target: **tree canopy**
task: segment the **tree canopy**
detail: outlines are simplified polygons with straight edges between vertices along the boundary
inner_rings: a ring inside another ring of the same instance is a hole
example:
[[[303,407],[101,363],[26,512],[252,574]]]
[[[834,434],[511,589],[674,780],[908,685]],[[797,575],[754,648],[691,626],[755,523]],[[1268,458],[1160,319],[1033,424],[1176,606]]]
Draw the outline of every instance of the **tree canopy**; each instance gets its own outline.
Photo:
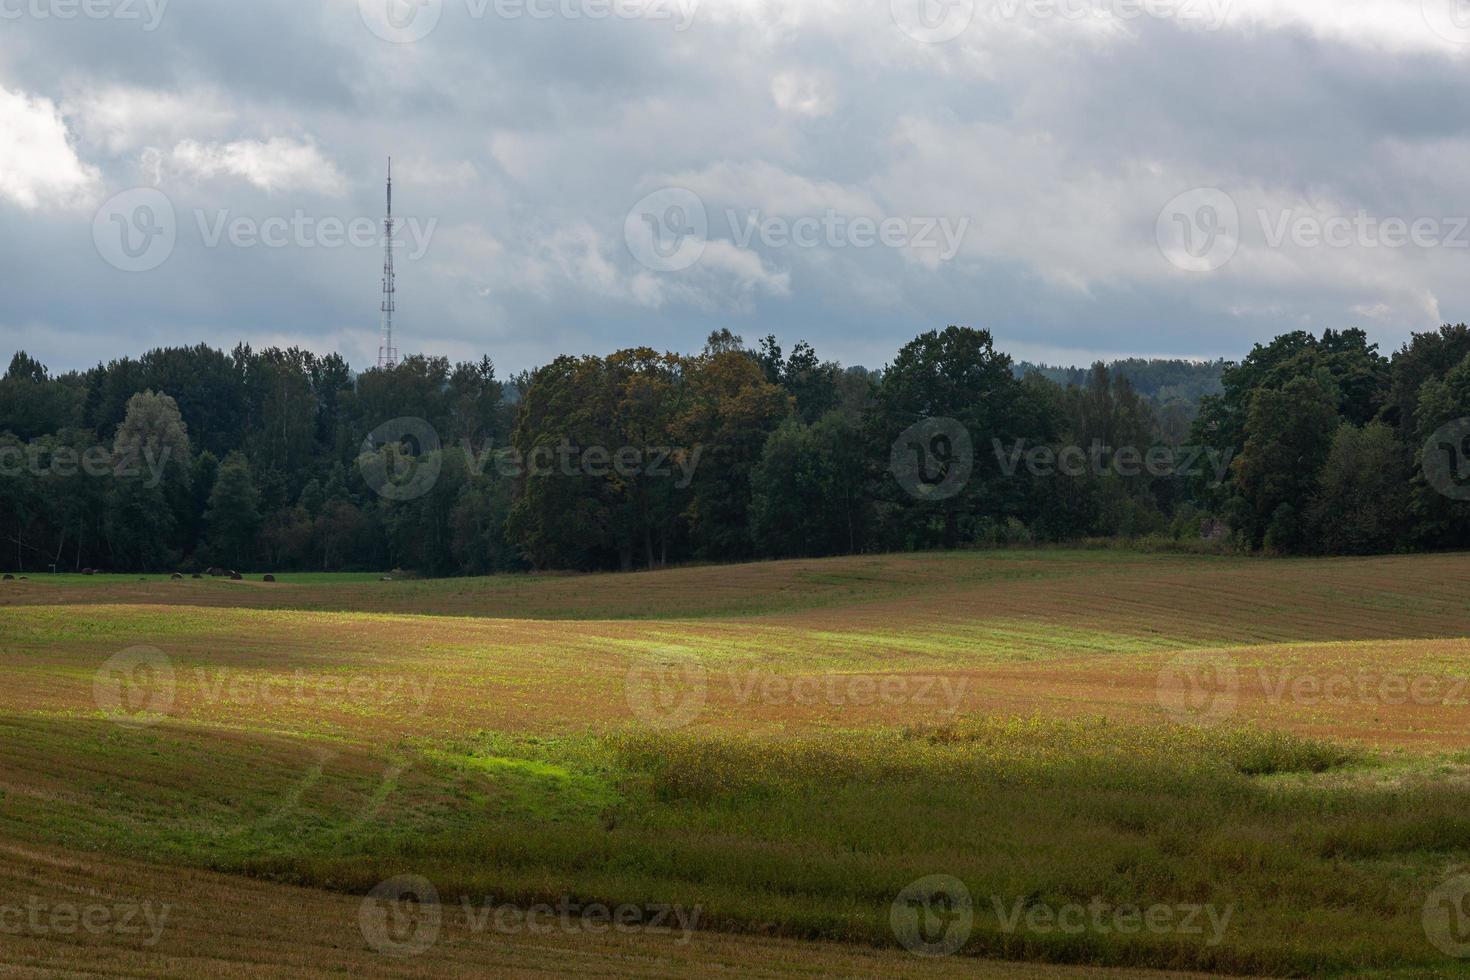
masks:
[[[1353,553],[1470,545],[1470,421],[1470,333],[1461,324],[1418,335],[1388,358],[1358,329],[1288,332],[1254,348],[1238,363],[1129,360],[1074,369],[1013,363],[985,330],[955,325],[916,336],[880,369],[839,366],[799,339],[788,349],[772,334],[753,345],[723,328],[695,355],[632,347],[603,356],[565,356],[502,383],[489,356],[462,362],[416,354],[393,368],[354,371],[341,356],[294,349],[169,347],[60,375],[19,351],[0,382],[0,566],[8,570],[111,568],[415,569],[434,576],[528,569],[639,569],[678,563],[1127,536],[1289,553]]]

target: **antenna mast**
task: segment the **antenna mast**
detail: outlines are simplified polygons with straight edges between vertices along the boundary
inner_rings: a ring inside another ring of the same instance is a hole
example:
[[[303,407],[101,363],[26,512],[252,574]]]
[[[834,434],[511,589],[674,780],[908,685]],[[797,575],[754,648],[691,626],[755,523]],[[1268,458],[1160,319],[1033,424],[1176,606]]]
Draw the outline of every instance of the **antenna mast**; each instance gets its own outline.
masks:
[[[395,369],[398,362],[398,352],[393,341],[393,314],[395,310],[395,293],[396,289],[393,250],[395,244],[393,236],[391,156],[388,161],[387,192],[387,212],[384,226],[385,232],[385,249],[383,279],[383,296],[381,306],[381,331],[377,367]]]

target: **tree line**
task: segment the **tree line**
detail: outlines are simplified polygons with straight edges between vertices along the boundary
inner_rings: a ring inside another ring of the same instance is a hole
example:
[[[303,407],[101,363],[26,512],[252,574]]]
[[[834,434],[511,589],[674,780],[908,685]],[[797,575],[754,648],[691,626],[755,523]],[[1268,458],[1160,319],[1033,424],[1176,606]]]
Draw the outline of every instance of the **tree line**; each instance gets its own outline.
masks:
[[[216,565],[245,570],[412,570],[428,575],[650,568],[676,563],[1119,538],[1165,547],[1329,554],[1463,547],[1470,543],[1470,465],[1459,421],[1470,416],[1470,328],[1460,324],[1417,335],[1388,358],[1359,330],[1285,333],[1234,363],[1122,361],[1081,370],[1016,365],[983,330],[954,326],[915,337],[881,370],[838,366],[801,341],[786,352],[774,336],[749,346],[725,329],[692,356],[632,347],[606,356],[566,356],[502,382],[489,358],[452,364],[444,357],[412,356],[393,368],[353,371],[341,356],[294,349],[162,348],[59,376],[21,351],[0,381],[0,569],[186,571]]]

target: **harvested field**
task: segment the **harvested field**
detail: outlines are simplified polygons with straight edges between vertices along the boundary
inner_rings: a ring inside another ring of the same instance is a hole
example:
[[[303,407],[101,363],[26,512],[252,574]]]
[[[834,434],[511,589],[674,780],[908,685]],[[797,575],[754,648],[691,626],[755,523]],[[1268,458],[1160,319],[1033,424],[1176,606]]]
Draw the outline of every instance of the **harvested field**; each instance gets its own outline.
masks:
[[[335,576],[272,583],[57,576],[0,588],[0,802],[0,870],[25,894],[192,894],[155,948],[24,932],[4,954],[8,969],[95,969],[104,957],[118,972],[256,974],[292,967],[320,947],[322,973],[566,972],[665,976],[720,962],[744,974],[1033,975],[991,960],[1278,975],[1443,975],[1460,967],[1427,939],[1420,912],[1449,873],[1470,859],[1470,555],[1286,562],[1082,552],[1000,552],[805,561],[617,576],[382,582]],[[365,944],[354,911],[374,884],[407,872],[433,880],[447,909],[491,895],[520,909],[557,898],[702,908],[701,929],[678,946],[647,933],[490,937],[452,926],[420,957],[384,957]],[[1006,925],[1009,908],[1062,909],[1100,899],[1117,906],[1218,906],[1230,923],[1218,936],[1075,934]],[[975,897],[973,933],[959,956],[925,960],[900,949],[887,912],[906,884],[936,873],[959,877]],[[216,908],[230,908],[231,938],[200,958],[198,937]],[[1036,976],[1116,976],[1032,966]]]

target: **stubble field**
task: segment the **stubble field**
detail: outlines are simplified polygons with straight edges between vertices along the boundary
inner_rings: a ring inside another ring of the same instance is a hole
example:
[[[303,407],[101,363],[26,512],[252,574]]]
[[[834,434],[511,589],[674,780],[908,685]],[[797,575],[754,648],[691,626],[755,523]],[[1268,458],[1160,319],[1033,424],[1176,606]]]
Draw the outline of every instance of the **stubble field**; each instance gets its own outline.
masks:
[[[58,576],[0,583],[0,872],[8,881],[0,911],[0,970],[251,975],[310,965],[324,974],[599,973],[604,975],[755,974],[1114,976],[1103,968],[1275,975],[1457,976],[1470,849],[1470,555],[1280,562],[1099,552],[1004,552],[835,559],[620,575],[379,582],[376,576],[284,576],[281,583]],[[94,931],[47,917],[65,909],[110,909],[109,926]],[[406,882],[438,902],[391,901]]]

